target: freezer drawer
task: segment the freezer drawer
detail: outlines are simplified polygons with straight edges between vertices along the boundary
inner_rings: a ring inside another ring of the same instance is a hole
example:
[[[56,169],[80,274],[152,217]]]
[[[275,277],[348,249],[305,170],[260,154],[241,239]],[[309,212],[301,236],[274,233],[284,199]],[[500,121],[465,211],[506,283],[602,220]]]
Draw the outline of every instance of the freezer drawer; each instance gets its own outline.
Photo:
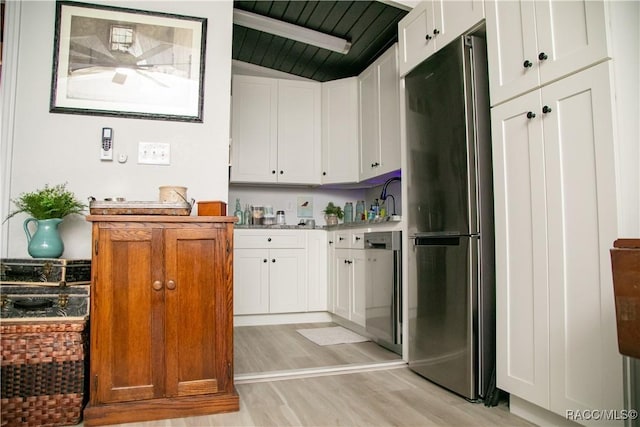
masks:
[[[477,265],[478,243],[477,236],[436,236],[412,238],[412,248],[409,258],[409,367],[421,375],[469,399],[477,399],[477,353],[474,338],[474,315],[477,311],[477,297],[478,269]]]

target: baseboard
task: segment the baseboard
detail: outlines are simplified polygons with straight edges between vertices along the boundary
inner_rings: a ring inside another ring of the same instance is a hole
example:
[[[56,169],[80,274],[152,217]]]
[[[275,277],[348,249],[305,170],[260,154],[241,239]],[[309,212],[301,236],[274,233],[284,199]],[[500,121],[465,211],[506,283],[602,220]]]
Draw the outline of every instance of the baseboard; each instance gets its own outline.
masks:
[[[305,313],[294,313],[272,314],[246,315],[238,315],[234,316],[234,326],[249,326],[272,325],[284,324],[307,323],[317,323],[332,322],[332,316],[327,312],[307,312]]]
[[[509,400],[509,405],[511,413],[540,426],[559,427],[571,427],[580,426],[580,424],[567,419],[557,414],[536,405],[511,394]]]

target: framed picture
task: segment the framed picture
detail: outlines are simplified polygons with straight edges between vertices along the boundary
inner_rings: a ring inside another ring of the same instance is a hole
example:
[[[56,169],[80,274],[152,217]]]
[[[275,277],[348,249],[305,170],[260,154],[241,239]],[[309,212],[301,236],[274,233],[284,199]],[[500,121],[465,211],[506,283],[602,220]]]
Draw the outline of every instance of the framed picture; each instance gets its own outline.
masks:
[[[56,14],[52,86],[49,112],[58,113],[83,114],[197,122],[202,122],[206,27],[207,19],[179,15],[65,1],[57,1]]]

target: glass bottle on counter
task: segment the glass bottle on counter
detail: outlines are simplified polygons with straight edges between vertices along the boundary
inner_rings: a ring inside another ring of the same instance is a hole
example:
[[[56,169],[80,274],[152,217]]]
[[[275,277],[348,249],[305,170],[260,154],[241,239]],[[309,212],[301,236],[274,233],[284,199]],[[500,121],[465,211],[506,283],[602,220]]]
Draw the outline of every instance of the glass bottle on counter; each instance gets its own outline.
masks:
[[[236,224],[238,225],[242,225],[244,224],[243,219],[244,214],[243,213],[240,202],[239,198],[236,198],[236,200],[234,216],[238,219]]]
[[[252,225],[253,221],[252,220],[252,214],[251,209],[249,204],[246,204],[244,212],[244,215],[245,225]]]
[[[347,202],[345,203],[344,212],[344,224],[353,222],[353,207],[352,202]]]
[[[357,201],[356,206],[355,221],[357,222],[361,222],[365,220],[365,204],[364,200],[359,200],[361,201]]]

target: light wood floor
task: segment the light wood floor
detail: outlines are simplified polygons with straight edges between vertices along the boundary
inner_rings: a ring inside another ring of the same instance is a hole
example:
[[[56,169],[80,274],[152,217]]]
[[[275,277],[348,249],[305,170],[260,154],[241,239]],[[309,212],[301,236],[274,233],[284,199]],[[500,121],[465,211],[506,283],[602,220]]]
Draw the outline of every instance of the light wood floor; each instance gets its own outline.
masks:
[[[323,346],[317,345],[300,334],[295,330],[311,328],[338,326],[333,323],[311,323],[307,324],[272,325],[264,326],[243,326],[234,328],[234,370],[236,374],[261,373],[265,372],[326,367],[388,361],[402,359],[399,355],[387,350],[372,342]]]
[[[471,403],[425,380],[406,368],[398,368],[389,370],[288,380],[272,381],[238,385],[241,408],[239,412],[159,421],[125,424],[121,426],[134,427],[248,426],[365,426],[369,427],[386,426],[514,426],[534,426],[521,418],[510,414],[504,405],[489,408],[477,403]]]
[[[397,426],[424,427],[437,426],[498,426],[528,427],[534,425],[508,412],[505,404],[490,408],[478,403],[472,403],[424,379],[402,365],[364,372],[316,373],[312,376],[300,378],[282,377],[240,381],[235,385],[240,397],[240,411],[232,413],[125,424],[121,427],[165,427],[250,426],[270,427],[291,426],[364,426],[368,427]],[[234,331],[235,366],[236,374],[308,369],[342,365],[382,363],[400,359],[397,355],[371,342],[325,346],[318,346],[294,331],[305,328],[335,326],[331,323],[246,327],[236,327]]]

